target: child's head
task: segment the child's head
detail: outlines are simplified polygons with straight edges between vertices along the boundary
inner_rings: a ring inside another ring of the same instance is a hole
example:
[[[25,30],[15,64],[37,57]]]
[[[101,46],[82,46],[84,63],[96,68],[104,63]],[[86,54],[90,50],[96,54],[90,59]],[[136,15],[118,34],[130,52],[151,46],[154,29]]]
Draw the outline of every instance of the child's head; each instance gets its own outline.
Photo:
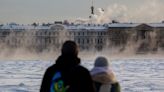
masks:
[[[97,57],[94,64],[95,67],[108,67],[110,65],[108,61],[105,57],[99,56],[101,57]]]

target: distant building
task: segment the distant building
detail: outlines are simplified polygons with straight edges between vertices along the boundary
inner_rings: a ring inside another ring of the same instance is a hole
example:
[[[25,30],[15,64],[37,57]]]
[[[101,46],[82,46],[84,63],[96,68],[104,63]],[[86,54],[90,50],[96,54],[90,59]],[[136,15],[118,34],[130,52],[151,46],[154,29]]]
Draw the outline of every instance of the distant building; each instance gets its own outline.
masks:
[[[139,43],[143,45],[138,46],[137,51],[153,51],[158,49],[158,47],[164,48],[164,23],[147,23],[149,24],[141,23],[120,23],[98,24],[73,24],[75,23],[67,24],[69,23],[63,24],[63,23],[59,21],[52,25],[44,26],[19,25],[14,23],[9,24],[0,26],[0,45],[7,47],[14,48],[24,47],[28,49],[34,49],[39,52],[40,52],[46,49],[49,50],[55,49],[59,49],[64,41],[67,40],[73,40],[77,43],[79,44],[81,50],[86,50],[91,49],[100,51],[104,49],[104,48],[117,47],[121,47],[122,50],[130,43],[134,44]]]

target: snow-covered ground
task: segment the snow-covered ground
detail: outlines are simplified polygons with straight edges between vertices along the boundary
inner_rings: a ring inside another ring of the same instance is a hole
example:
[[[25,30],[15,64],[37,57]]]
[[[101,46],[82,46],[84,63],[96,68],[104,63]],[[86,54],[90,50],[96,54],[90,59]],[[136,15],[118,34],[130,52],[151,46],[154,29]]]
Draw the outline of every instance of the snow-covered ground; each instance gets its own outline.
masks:
[[[114,59],[116,60],[112,60],[112,66],[115,73],[119,82],[120,82],[122,88],[122,92],[164,92],[164,59]],[[39,60],[27,61],[14,60],[16,61],[0,61],[0,92],[39,92],[39,90],[42,78],[46,68],[54,63],[54,61],[43,61]],[[90,70],[93,66],[93,61],[91,60],[84,60],[83,62],[82,60],[82,65],[86,67]]]

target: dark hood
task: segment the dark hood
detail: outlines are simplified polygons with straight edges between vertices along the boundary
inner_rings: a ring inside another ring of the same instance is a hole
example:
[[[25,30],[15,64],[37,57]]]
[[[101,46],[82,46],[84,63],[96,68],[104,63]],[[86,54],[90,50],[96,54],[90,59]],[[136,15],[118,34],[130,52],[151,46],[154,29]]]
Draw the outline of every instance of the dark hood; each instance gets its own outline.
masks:
[[[80,64],[80,59],[76,56],[67,56],[61,55],[61,57],[60,55],[56,61],[56,65],[57,65],[62,68],[65,68],[68,67],[66,68],[76,66]]]

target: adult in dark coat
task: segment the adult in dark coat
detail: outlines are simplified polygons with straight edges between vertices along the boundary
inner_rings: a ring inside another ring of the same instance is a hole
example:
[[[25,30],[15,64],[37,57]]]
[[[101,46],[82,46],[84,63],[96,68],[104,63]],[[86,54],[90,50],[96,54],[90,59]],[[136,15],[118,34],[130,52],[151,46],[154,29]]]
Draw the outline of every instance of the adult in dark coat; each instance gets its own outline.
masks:
[[[64,85],[63,82],[62,83],[62,89],[59,91],[58,92],[95,92],[94,89],[93,82],[89,72],[87,69],[80,65],[80,59],[77,57],[78,53],[78,47],[75,42],[71,41],[67,41],[63,44],[62,48],[62,52],[61,57],[60,55],[56,61],[56,64],[55,64],[51,66],[47,69],[43,78],[40,90],[40,92],[56,92],[58,91],[52,91],[52,89],[55,90],[56,90],[55,88],[53,89],[53,86],[52,81],[55,73],[59,71],[60,71],[62,77],[62,81],[63,81],[64,81]]]

